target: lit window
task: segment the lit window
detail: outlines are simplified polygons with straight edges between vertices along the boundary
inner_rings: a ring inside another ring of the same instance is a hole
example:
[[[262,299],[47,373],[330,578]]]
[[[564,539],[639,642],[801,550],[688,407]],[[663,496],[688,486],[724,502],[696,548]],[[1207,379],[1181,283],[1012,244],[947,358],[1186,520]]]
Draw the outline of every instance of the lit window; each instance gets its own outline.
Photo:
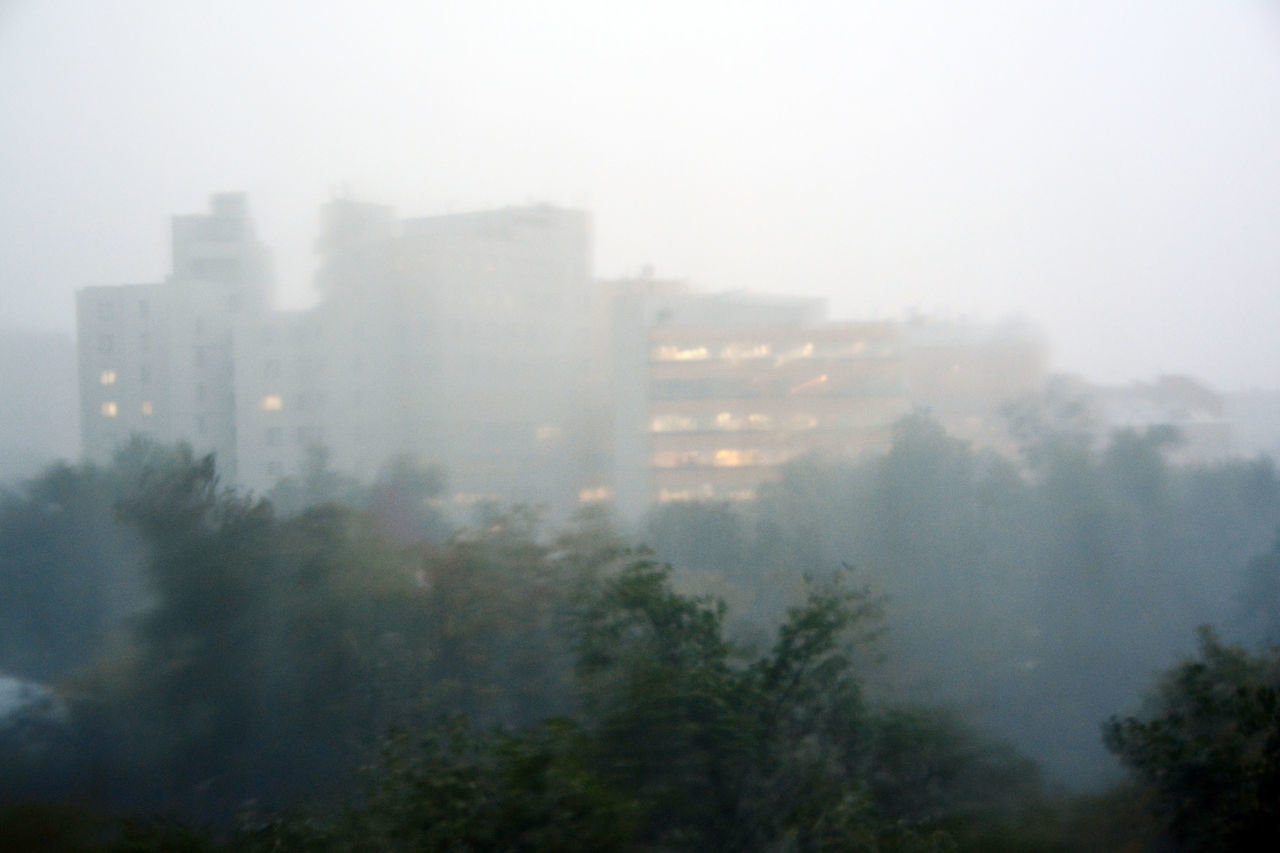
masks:
[[[115,384],[117,377],[116,371],[112,369],[102,371],[100,378],[100,384],[105,386]]]
[[[651,432],[675,432],[696,430],[697,424],[694,418],[688,416],[676,414],[666,414],[655,416],[651,421]]]
[[[759,450],[744,450],[722,449],[716,451],[712,464],[717,467],[736,467],[759,464]]]
[[[829,376],[825,373],[807,381],[799,384],[789,389],[789,393],[793,394],[806,392],[816,390],[826,385],[829,380]]]
[[[261,410],[265,412],[272,412],[281,411],[283,407],[283,403],[281,395],[266,395],[261,401],[260,406]]]
[[[101,410],[102,417],[113,418],[118,415],[118,407],[116,402],[112,401],[102,403]]]
[[[716,415],[715,420],[716,428],[722,430],[736,430],[742,428],[743,424],[742,419],[734,416],[731,412],[721,412]]]
[[[154,414],[154,408],[151,401],[144,401],[141,405],[141,413],[145,416],[150,416]]]
[[[720,357],[733,361],[767,357],[772,353],[769,344],[761,344],[755,345],[739,343],[731,343],[722,348]]]
[[[562,435],[563,431],[561,427],[554,425],[545,425],[536,427],[535,434],[535,439],[539,442],[544,442],[559,439]]]
[[[671,361],[704,360],[708,358],[709,354],[706,347],[683,348],[672,345],[656,347],[652,355],[655,361]]]
[[[585,488],[580,490],[578,498],[580,503],[593,503],[608,500],[612,497],[612,489],[606,486],[591,488]]]
[[[793,360],[812,357],[814,353],[814,345],[811,341],[779,355],[775,363],[779,366]]]

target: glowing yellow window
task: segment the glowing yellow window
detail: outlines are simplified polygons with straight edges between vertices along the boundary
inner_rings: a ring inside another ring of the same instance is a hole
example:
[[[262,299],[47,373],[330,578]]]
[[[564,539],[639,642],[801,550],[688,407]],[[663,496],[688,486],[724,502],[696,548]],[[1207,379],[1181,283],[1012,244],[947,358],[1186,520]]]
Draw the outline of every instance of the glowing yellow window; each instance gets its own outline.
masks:
[[[272,394],[263,397],[260,404],[260,408],[265,412],[270,412],[281,411],[283,407],[283,402],[281,396]]]
[[[720,449],[715,452],[713,465],[717,467],[735,467],[758,464],[759,458],[759,451],[753,450]]]
[[[116,402],[112,401],[105,401],[101,407],[101,413],[103,417],[112,418],[116,417],[118,414],[118,407]]]
[[[151,401],[144,401],[141,405],[141,413],[145,416],[151,416],[154,412],[154,408]]]
[[[103,370],[100,376],[100,384],[105,386],[115,384],[117,377],[116,371],[112,369]]]
[[[704,360],[708,358],[709,354],[706,347],[697,347],[683,348],[673,345],[664,345],[654,349],[652,357],[657,361],[673,361]]]

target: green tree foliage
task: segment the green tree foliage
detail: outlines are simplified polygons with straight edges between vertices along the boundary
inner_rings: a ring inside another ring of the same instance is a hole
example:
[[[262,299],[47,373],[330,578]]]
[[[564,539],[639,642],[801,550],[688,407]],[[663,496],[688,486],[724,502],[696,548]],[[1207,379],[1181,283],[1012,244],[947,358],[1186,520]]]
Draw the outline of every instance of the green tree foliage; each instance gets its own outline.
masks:
[[[187,449],[138,444],[109,469],[55,469],[11,505],[5,584],[15,594],[0,601],[28,603],[53,624],[0,621],[21,642],[5,649],[15,663],[31,658],[38,631],[54,636],[60,627],[72,634],[80,672],[64,669],[73,726],[40,729],[40,749],[58,757],[41,777],[11,774],[5,790],[49,793],[73,789],[103,803],[203,817],[227,816],[246,798],[277,805],[305,795],[343,796],[355,768],[370,760],[386,729],[452,713],[467,714],[479,724],[523,725],[568,711],[573,702],[568,683],[571,660],[563,629],[574,583],[595,557],[574,551],[572,541],[549,547],[535,542],[532,517],[518,513],[491,519],[485,528],[441,546],[398,538],[375,512],[327,503],[281,518],[269,502],[221,488],[213,457],[197,458]],[[100,528],[112,530],[131,545],[134,605],[76,633],[78,583],[100,597],[122,578],[122,566],[94,563],[91,538],[101,538]],[[69,553],[77,559],[37,587],[30,573]],[[1,744],[16,759],[33,752],[36,738],[14,735]],[[602,530],[595,547],[607,548]]]
[[[1277,530],[1276,537],[1270,549],[1252,558],[1248,563],[1241,590],[1238,597],[1239,611],[1238,619],[1247,635],[1261,638],[1267,644],[1280,644],[1280,530]]]
[[[748,652],[727,638],[725,604],[677,590],[673,570],[627,548],[601,513],[585,513],[556,538],[543,535],[534,511],[491,514],[442,545],[391,536],[375,513],[328,503],[281,517],[269,503],[221,488],[213,459],[158,449],[135,458],[118,514],[140,550],[147,605],[118,626],[128,640],[108,645],[67,694],[70,723],[0,738],[0,759],[13,769],[15,755],[57,760],[67,783],[27,794],[68,792],[103,807],[165,811],[222,825],[248,801],[257,803],[228,842],[235,849],[517,849],[932,850],[964,843],[962,820],[1022,798],[1029,785],[1018,764],[940,714],[875,706],[864,688],[881,603],[841,575],[803,588],[794,607],[780,613],[773,641]],[[221,842],[179,825],[155,824],[122,834],[101,829],[99,849],[215,849]],[[367,799],[352,797],[352,772],[372,760],[388,727],[404,733],[387,742]],[[330,805],[291,817],[256,818],[309,795]],[[768,571],[781,567],[785,548],[773,548]]]
[[[1280,480],[1267,460],[1223,462],[1210,467],[1177,467],[1165,459],[1176,438],[1167,430],[1121,431],[1100,447],[1081,429],[1086,414],[1061,391],[1056,398],[1011,409],[1014,426],[1027,443],[1018,461],[971,449],[919,412],[898,424],[889,453],[852,462],[815,458],[795,460],[754,504],[698,509],[663,507],[647,530],[660,559],[695,558],[709,584],[682,582],[682,588],[722,591],[732,603],[746,602],[754,632],[732,631],[763,645],[784,614],[761,602],[797,602],[790,580],[803,570],[820,577],[844,561],[859,565],[886,600],[886,652],[893,662],[870,686],[908,702],[955,707],[970,722],[1010,738],[1043,763],[1052,777],[1076,786],[1096,786],[1117,778],[1115,763],[1095,737],[1098,721],[1132,700],[1149,673],[1179,659],[1196,624],[1219,624],[1247,643],[1267,639],[1270,592],[1265,555],[1280,516]],[[701,515],[714,512],[714,535],[699,540]]]
[[[314,444],[307,449],[300,473],[296,476],[288,476],[278,481],[267,494],[267,498],[279,512],[285,515],[296,515],[312,508],[328,504],[348,506],[361,506],[367,501],[366,489],[355,479],[338,472],[331,467],[331,451],[326,447]]]
[[[1271,850],[1280,834],[1280,654],[1275,650],[1255,656],[1238,647],[1223,645],[1207,627],[1200,632],[1200,657],[1185,661],[1162,676],[1142,715],[1111,719],[1104,728],[1104,739],[1149,793],[1151,805],[1181,849],[1203,851],[1232,851]]]
[[[159,449],[136,441],[124,449],[112,465],[105,468],[57,463],[13,493],[0,493],[0,671],[38,680],[54,680],[89,664],[108,641],[121,620],[145,606],[141,577],[142,552],[136,533],[117,520],[115,505],[134,490],[141,468]]]
[[[891,774],[872,769],[891,754],[916,768],[912,783],[928,783],[943,773],[968,782],[983,776],[936,732],[928,751],[917,755],[906,738],[889,747],[890,728],[871,714],[861,694],[856,648],[868,641],[878,609],[866,592],[841,582],[813,587],[805,603],[791,611],[769,654],[744,660],[723,636],[724,606],[710,600],[679,595],[669,585],[670,569],[639,558],[601,577],[580,593],[573,620],[578,688],[583,698],[577,718],[556,720],[520,730],[479,729],[453,717],[415,737],[402,732],[388,741],[369,802],[337,819],[265,821],[254,832],[263,846],[353,850],[886,850],[916,851],[956,849],[937,824],[981,795],[944,803],[934,784],[929,813],[904,807],[910,796],[885,783]]]

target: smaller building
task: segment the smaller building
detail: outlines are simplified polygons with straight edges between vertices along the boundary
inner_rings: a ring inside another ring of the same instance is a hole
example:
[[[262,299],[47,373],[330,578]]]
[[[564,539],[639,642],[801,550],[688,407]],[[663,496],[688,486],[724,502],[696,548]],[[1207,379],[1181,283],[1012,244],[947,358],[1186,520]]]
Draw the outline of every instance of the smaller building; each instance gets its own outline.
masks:
[[[914,318],[903,325],[904,380],[906,394],[913,408],[925,410],[954,436],[982,448],[1013,456],[1018,451],[1014,440],[1009,434],[1002,408],[1013,399],[1042,390],[1047,371],[1048,347],[1041,330],[1025,322],[1007,322],[993,325]]]
[[[1169,458],[1176,463],[1193,464],[1220,461],[1233,452],[1232,432],[1223,396],[1197,380],[1182,375],[1164,375],[1151,382],[1136,382],[1117,387],[1095,386],[1088,393],[1095,419],[1107,434],[1122,429],[1144,430],[1166,426],[1176,431],[1179,441],[1170,449]]]
[[[654,501],[754,499],[760,486],[779,478],[783,463],[812,451],[851,456],[887,447],[892,424],[908,410],[903,390],[901,332],[894,323],[826,323],[824,301],[748,294],[694,294],[678,282],[642,279],[610,283],[614,296],[615,486],[619,510],[627,517],[635,517]]]
[[[241,318],[263,314],[270,302],[270,276],[267,250],[256,240],[244,194],[228,193],[213,196],[209,213],[172,218],[173,271],[165,283],[87,287],[77,293],[77,336],[83,454],[90,460],[105,461],[136,432],[165,442],[188,441],[198,453],[216,452],[220,470],[229,483],[236,478],[235,375],[232,328]]]

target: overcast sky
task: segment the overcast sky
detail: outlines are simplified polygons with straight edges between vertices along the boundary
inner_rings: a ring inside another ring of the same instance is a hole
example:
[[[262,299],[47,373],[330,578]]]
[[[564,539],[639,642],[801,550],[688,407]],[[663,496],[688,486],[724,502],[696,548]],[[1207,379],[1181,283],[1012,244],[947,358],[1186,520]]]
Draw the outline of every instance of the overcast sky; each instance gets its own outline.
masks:
[[[743,288],[829,297],[838,317],[898,317],[910,310],[991,321],[1018,314],[1040,323],[1051,337],[1055,368],[1113,382],[1184,371],[1228,389],[1280,386],[1280,5],[1270,0],[1104,0],[979,2],[904,0],[829,3],[567,2],[212,2],[0,0],[0,325],[71,330],[74,290],[87,285],[161,280],[169,266],[168,216],[201,211],[216,190],[247,190],[261,237],[274,248],[280,291],[295,306],[309,292],[319,205],[341,188],[358,199],[390,203],[403,217],[542,201],[593,211],[598,275],[630,274],[645,264],[706,289]]]

